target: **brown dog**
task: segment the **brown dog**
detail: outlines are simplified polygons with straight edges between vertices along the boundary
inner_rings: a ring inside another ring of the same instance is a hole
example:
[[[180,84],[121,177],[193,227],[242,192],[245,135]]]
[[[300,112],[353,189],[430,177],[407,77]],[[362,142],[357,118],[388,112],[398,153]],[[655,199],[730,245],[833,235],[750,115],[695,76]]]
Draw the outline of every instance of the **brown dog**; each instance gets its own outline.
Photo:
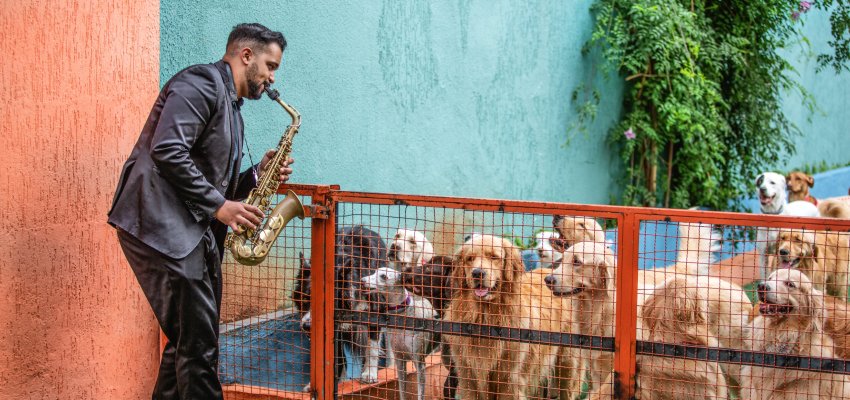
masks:
[[[800,171],[793,171],[786,176],[789,194],[789,202],[796,201],[807,201],[813,204],[818,205],[817,199],[810,195],[809,191],[814,185],[814,178]]]
[[[452,297],[444,316],[445,321],[482,324],[510,328],[521,328],[554,332],[568,331],[571,327],[570,314],[565,311],[565,300],[554,297],[542,282],[548,271],[540,270],[525,273],[519,250],[507,240],[489,235],[474,235],[459,248],[455,254],[452,276]],[[559,360],[575,360],[574,356],[561,357],[557,346],[526,343],[479,337],[456,336],[444,334],[443,339],[449,344],[452,359],[458,374],[458,394],[460,398],[472,400],[507,399],[526,399],[541,392],[545,385],[553,383]],[[562,399],[572,398],[578,392],[559,393]],[[580,383],[580,378],[575,378],[573,382]]]
[[[771,260],[769,272],[782,268],[795,268],[800,270],[810,278],[815,288],[843,299],[847,299],[848,289],[848,277],[850,273],[850,237],[846,233],[792,229],[783,229],[779,231],[775,244],[776,254]]]

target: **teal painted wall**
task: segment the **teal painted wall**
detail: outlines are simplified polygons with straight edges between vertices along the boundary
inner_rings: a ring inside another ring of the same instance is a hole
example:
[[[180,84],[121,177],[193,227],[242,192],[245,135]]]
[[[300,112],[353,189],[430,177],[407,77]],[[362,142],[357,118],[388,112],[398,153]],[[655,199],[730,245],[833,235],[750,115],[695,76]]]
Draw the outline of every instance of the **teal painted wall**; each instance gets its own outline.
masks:
[[[608,151],[605,141],[606,132],[620,113],[620,83],[600,78],[596,64],[581,56],[580,49],[590,34],[592,19],[588,10],[591,0],[514,2],[502,1],[287,1],[275,9],[270,2],[223,0],[212,2],[161,1],[161,82],[186,65],[220,59],[229,29],[238,22],[257,21],[286,34],[289,44],[278,79],[284,98],[300,111],[304,121],[294,144],[296,167],[293,183],[336,183],[349,190],[607,204],[616,184],[609,174],[617,169],[617,155]],[[812,91],[826,115],[814,114],[809,124],[804,113],[789,98],[787,111],[807,135],[798,141],[800,153],[785,162],[795,165],[823,160],[834,163],[850,161],[845,127],[850,125],[850,113],[846,112],[850,79],[847,74],[836,78],[832,72],[813,74],[814,60],[795,61],[808,88]],[[289,119],[274,102],[248,102],[244,112],[248,142],[255,161],[264,149],[275,146]],[[573,88],[591,79],[604,93],[598,117],[586,134],[575,134],[565,147],[568,130],[576,115],[569,99]],[[805,28],[815,47],[829,35],[823,22],[810,16]],[[789,50],[798,59],[801,51]]]

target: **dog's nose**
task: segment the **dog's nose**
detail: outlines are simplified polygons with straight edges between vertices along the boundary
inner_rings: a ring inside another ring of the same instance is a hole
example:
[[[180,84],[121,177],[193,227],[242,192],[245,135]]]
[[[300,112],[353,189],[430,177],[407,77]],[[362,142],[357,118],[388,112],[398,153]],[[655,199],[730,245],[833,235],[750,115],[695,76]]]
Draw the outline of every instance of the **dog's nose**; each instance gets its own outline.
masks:
[[[302,322],[301,327],[302,330],[307,331],[309,332],[311,328],[311,322],[309,321],[304,321],[306,322]]]
[[[555,277],[552,275],[547,275],[544,279],[544,281],[546,285],[551,286],[555,284]]]
[[[764,292],[768,291],[768,288],[766,284],[762,282],[760,282],[757,286],[757,290],[760,292]]]
[[[484,271],[480,269],[473,269],[472,273],[472,277],[475,279],[482,279],[484,276]]]
[[[789,250],[785,249],[781,249],[780,248],[779,253],[782,256],[786,256],[790,254]]]

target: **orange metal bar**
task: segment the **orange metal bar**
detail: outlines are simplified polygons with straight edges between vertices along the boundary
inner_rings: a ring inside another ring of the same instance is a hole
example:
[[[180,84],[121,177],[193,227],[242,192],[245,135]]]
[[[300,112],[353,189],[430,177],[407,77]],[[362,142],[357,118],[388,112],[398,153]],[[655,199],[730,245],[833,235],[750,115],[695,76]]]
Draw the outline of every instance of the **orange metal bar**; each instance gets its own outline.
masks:
[[[337,191],[334,196],[338,202],[347,202],[392,205],[403,205],[463,209],[479,211],[516,212],[547,214],[562,214],[567,213],[578,216],[591,216],[614,219],[621,214],[623,207],[596,205],[588,205],[542,202],[451,197],[378,193]]]
[[[333,206],[330,212],[331,219],[313,219],[311,225],[311,311],[312,323],[310,335],[311,339],[311,357],[310,374],[313,397],[319,399],[333,398],[333,265],[335,224]],[[329,195],[331,187],[313,187],[310,194],[314,205],[328,206],[330,202]]]
[[[634,213],[626,213],[618,222],[619,231],[617,247],[619,251],[617,255],[618,261],[616,271],[616,312],[614,369],[615,379],[619,380],[619,386],[622,390],[619,394],[622,400],[633,398],[635,394],[637,316],[638,263],[639,223]]]

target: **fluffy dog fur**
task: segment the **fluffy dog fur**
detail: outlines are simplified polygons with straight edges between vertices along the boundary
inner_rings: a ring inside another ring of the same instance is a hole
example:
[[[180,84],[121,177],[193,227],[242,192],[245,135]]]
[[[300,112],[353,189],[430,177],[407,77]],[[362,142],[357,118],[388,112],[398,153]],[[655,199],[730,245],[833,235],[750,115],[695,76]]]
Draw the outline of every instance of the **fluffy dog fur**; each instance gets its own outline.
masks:
[[[771,258],[770,272],[774,271],[780,268],[796,268],[800,270],[810,278],[815,288],[843,299],[847,299],[848,289],[848,277],[850,273],[850,237],[847,233],[785,229],[780,229],[775,243],[776,255]]]
[[[572,308],[577,331],[581,335],[614,336],[615,296],[613,283],[615,258],[610,249],[599,243],[581,242],[566,250],[561,267],[555,269],[546,280],[546,284],[555,295],[573,298]],[[721,279],[704,276],[688,275],[688,264],[669,268],[668,277],[676,277],[686,280],[690,286],[700,289],[708,304],[707,320],[710,331],[722,347],[742,349],[747,333],[748,312],[752,306],[745,292],[738,286]],[[592,351],[583,353],[582,359],[590,359],[591,387],[603,381],[612,368],[613,356],[610,352]],[[640,309],[648,296],[652,294],[657,282],[663,274],[660,269],[646,274],[638,273],[638,305]],[[737,381],[740,375],[739,367],[733,363],[725,366],[729,375]]]
[[[747,345],[750,350],[788,355],[827,358],[834,358],[833,350],[834,342],[824,331],[825,313],[823,294],[812,286],[811,281],[800,270],[785,268],[773,272],[758,288],[761,314],[753,320]],[[801,399],[846,398],[850,393],[845,375],[790,369],[753,366],[746,365],[742,369],[742,397],[753,400],[772,399]]]
[[[418,265],[422,265],[430,261],[434,255],[433,245],[422,232],[402,228],[397,230],[390,244],[388,255],[389,260],[395,264],[395,270],[403,272],[410,269]]]
[[[556,332],[568,330],[570,326],[569,314],[564,312],[563,303],[544,288],[543,279],[548,271],[539,269],[525,274],[519,250],[507,240],[488,235],[474,235],[456,251],[452,278],[453,296],[445,315],[446,321],[470,323]],[[558,360],[575,360],[569,356],[559,357],[559,347],[477,337],[443,335],[450,347],[452,359],[457,369],[459,382],[458,391],[460,398],[467,400],[508,399],[524,399],[542,392],[544,385],[554,386]],[[568,399],[577,393],[567,390],[560,393],[561,398]],[[575,384],[580,378],[569,381]],[[550,398],[554,392],[548,391]]]
[[[793,171],[786,176],[789,195],[788,197],[789,201],[806,201],[818,206],[818,200],[809,194],[809,188],[813,188],[815,182],[814,178],[800,171]]]
[[[640,315],[644,329],[642,340],[683,345],[715,347],[721,345],[708,326],[708,301],[703,291],[686,278],[672,278],[656,288],[646,299]],[[639,365],[638,392],[637,398],[666,399],[726,399],[728,395],[726,380],[720,366],[715,362],[665,357],[638,356],[637,361]]]
[[[839,200],[826,199],[819,202],[818,205],[818,210],[822,217],[842,219],[850,219],[850,205],[843,201]]]

